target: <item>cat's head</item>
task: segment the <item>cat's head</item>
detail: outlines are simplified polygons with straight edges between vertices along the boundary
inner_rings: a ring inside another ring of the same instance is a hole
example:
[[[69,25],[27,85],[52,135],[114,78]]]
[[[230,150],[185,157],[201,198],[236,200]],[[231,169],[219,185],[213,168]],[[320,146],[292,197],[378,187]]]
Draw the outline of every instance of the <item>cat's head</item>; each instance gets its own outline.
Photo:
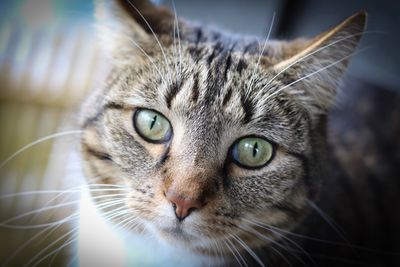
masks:
[[[325,115],[333,105],[338,84],[350,57],[354,51],[364,29],[366,16],[363,12],[352,16],[334,28],[311,39],[300,39],[293,41],[267,41],[265,47],[263,41],[234,37],[177,19],[174,12],[146,1],[114,0],[99,3],[97,13],[101,26],[100,33],[109,57],[110,73],[103,87],[93,93],[82,112],[82,150],[89,182],[122,186],[123,190],[114,199],[121,199],[108,206],[106,216],[113,214],[114,221],[131,227],[193,250],[212,254],[217,241],[228,252],[230,243],[238,243],[239,238],[252,247],[264,245],[280,237],[274,233],[273,228],[292,229],[308,211],[307,199],[314,199],[318,192],[318,185],[322,182],[325,139]],[[93,196],[101,203],[103,192]],[[117,217],[113,210],[122,211]]]

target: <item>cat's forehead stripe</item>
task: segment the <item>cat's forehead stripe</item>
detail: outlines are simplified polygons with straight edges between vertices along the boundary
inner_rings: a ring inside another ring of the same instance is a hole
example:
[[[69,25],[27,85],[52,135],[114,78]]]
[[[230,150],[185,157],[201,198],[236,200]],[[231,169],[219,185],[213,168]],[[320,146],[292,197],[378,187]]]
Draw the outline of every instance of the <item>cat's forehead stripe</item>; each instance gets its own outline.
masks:
[[[171,86],[169,86],[169,87],[166,94],[165,100],[168,108],[171,108],[171,104],[173,100],[182,88],[183,86],[184,81],[181,79],[177,81],[174,81]]]

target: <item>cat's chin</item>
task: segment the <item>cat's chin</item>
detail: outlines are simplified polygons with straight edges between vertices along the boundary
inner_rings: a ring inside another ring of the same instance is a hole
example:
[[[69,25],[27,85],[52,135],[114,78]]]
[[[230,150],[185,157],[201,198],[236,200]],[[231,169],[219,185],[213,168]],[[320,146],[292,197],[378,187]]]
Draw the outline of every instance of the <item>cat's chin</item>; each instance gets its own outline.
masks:
[[[181,226],[179,225],[175,225],[177,226],[165,227],[158,227],[156,231],[157,231],[156,235],[162,240],[167,243],[175,245],[179,245],[185,247],[189,244],[197,243],[196,242],[196,236],[195,236],[187,231]]]

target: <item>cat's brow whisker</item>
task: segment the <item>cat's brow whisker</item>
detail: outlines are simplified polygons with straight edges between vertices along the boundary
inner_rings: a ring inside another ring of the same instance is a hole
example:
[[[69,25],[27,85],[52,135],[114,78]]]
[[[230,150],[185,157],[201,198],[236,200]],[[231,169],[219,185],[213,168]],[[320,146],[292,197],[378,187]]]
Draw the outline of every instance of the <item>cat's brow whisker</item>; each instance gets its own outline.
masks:
[[[352,57],[353,56],[365,51],[368,49],[372,48],[370,47],[366,47],[363,49],[361,49],[344,57],[325,66],[300,78],[278,89],[272,93],[270,94],[264,99],[262,100],[265,102],[282,91],[291,86],[301,81],[319,73],[342,62]]]
[[[166,66],[169,66],[169,62],[167,58],[164,50],[158,38],[150,24],[140,11],[138,9],[130,0],[128,0],[128,2],[131,7],[135,9],[135,10],[143,20],[149,29],[152,33],[158,45],[159,46],[164,58]]]
[[[154,61],[142,47],[133,40],[131,39],[128,40],[134,45],[143,53],[153,66],[156,70],[165,84],[168,84],[165,79],[164,75],[163,74],[155,63]]]
[[[0,169],[1,169],[10,161],[28,149],[29,149],[34,146],[49,140],[60,137],[77,134],[80,134],[84,131],[78,130],[71,130],[73,131],[69,131],[61,132],[49,135],[41,138],[35,141],[28,144],[21,148],[11,155],[0,164]]]
[[[173,31],[173,58],[176,59],[172,61],[174,61],[175,73],[178,73],[178,59],[177,54],[178,54],[176,42],[176,18],[174,18]]]
[[[179,55],[180,69],[179,73],[181,77],[182,75],[182,50],[180,36],[179,21],[177,17],[177,13],[176,9],[175,2],[176,1],[172,0],[172,4],[175,18],[174,19],[175,23],[176,23],[178,39]]]
[[[250,90],[254,85],[255,73],[259,66],[260,62],[265,50],[267,44],[270,38],[270,37],[273,27],[275,20],[276,13],[274,11],[272,17],[272,18],[268,32],[261,51],[258,57],[256,65],[253,70],[249,83]]]
[[[281,70],[268,81],[260,91],[263,91],[269,85],[280,75],[293,66],[300,62],[317,53],[332,46],[336,44],[347,40],[370,32],[359,32],[354,34],[353,34],[339,39],[335,41],[321,47],[301,57],[287,66]]]

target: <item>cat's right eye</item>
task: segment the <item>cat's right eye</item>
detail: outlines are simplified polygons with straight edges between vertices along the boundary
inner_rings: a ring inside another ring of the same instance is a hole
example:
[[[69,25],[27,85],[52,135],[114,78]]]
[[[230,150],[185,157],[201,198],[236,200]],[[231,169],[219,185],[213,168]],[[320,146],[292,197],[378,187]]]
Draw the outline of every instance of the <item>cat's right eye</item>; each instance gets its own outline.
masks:
[[[133,117],[133,124],[136,131],[142,138],[149,142],[154,143],[164,143],[169,141],[172,135],[172,128],[170,122],[161,114],[153,110],[147,109],[138,109],[135,113]]]

